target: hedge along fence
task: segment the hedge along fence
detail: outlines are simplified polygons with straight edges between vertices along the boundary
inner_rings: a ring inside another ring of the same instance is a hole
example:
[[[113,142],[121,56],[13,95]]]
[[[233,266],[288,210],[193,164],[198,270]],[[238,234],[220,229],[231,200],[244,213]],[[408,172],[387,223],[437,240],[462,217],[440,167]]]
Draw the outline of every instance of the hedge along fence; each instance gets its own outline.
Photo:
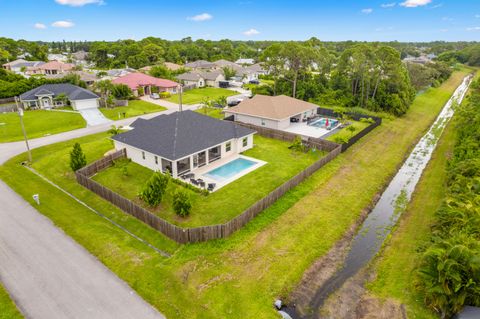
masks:
[[[287,192],[296,186],[314,173],[341,153],[341,145],[332,142],[326,141],[316,144],[317,141],[313,140],[309,142],[320,150],[328,150],[329,153],[275,189],[266,196],[255,203],[238,216],[223,224],[214,225],[191,228],[183,228],[175,225],[157,216],[140,206],[93,180],[90,177],[102,170],[112,165],[116,159],[123,158],[127,156],[126,150],[124,149],[111,154],[75,172],[77,182],[127,213],[133,216],[159,231],[171,239],[179,243],[188,243],[201,242],[216,239],[225,238],[241,228],[264,210],[274,203]],[[274,133],[265,131],[265,134]],[[257,131],[261,136],[262,133]]]
[[[363,119],[373,119],[374,122],[368,126],[351,138],[349,140],[347,143],[342,144],[342,152],[344,152],[350,147],[354,144],[360,139],[366,135],[382,123],[382,118],[378,117],[355,113],[347,112],[345,114],[354,120],[359,121]],[[330,109],[322,108],[319,107],[316,114],[329,117],[334,117],[338,118],[343,115]]]

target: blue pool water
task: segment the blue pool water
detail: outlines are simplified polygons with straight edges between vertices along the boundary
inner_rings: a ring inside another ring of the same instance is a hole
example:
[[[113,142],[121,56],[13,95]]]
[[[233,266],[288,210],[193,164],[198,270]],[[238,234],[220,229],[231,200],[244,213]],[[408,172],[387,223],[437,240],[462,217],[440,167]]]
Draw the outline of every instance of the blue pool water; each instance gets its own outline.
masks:
[[[219,181],[223,181],[228,179],[245,170],[256,164],[256,162],[242,158],[238,158],[206,173],[205,176]]]
[[[310,124],[309,125],[322,128],[326,128],[326,118],[322,118]],[[338,125],[338,120],[328,118],[328,123],[329,121],[328,126],[330,128],[332,128]]]

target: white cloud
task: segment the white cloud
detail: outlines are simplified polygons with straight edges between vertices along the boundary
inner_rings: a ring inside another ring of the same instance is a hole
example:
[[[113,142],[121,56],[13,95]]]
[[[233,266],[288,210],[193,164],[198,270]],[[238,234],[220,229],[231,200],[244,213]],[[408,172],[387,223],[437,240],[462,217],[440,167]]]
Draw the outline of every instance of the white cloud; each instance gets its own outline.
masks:
[[[367,9],[363,9],[360,11],[364,14],[369,14],[373,12],[373,9],[371,8],[365,8]]]
[[[56,0],[54,1],[61,5],[66,5],[74,7],[80,7],[89,4],[97,4],[101,5],[105,3],[104,2],[103,0]]]
[[[477,27],[471,27],[465,29],[468,31],[480,31],[480,26],[475,26]]]
[[[45,24],[39,23],[35,23],[34,26],[34,28],[39,29],[45,29],[47,28]]]
[[[412,7],[424,6],[432,2],[432,0],[406,0],[406,1],[399,4],[402,6],[411,8]]]
[[[214,17],[210,14],[206,13],[201,13],[203,14],[194,15],[196,16],[188,17],[187,20],[189,20],[199,22],[210,20]]]
[[[62,28],[70,28],[74,26],[75,24],[73,22],[69,21],[57,21],[53,23],[52,24],[53,27]]]
[[[260,34],[261,33],[257,30],[253,28],[250,29],[242,33],[247,36],[252,36]]]
[[[390,3],[387,3],[381,4],[381,7],[384,8],[391,8],[395,6],[397,4],[394,2]]]

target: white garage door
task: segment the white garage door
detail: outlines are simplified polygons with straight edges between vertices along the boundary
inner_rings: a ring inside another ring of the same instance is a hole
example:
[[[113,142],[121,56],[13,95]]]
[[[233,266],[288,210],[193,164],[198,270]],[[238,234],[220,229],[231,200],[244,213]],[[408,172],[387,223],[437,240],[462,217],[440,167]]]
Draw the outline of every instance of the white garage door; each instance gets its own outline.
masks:
[[[88,100],[77,100],[72,103],[72,108],[73,106],[74,110],[81,110],[94,108],[98,108],[97,101],[96,99],[90,99]]]

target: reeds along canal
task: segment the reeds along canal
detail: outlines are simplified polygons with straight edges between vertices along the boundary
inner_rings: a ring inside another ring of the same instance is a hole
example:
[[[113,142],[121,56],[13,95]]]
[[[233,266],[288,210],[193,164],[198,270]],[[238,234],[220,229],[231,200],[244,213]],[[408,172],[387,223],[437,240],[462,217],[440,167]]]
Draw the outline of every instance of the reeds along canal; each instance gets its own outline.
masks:
[[[433,152],[442,133],[454,113],[454,106],[461,103],[472,80],[472,76],[467,76],[446,104],[427,133],[423,136],[385,190],[375,206],[363,223],[352,241],[350,249],[345,259],[342,267],[329,278],[325,282],[315,293],[309,304],[309,308],[314,311],[318,311],[329,296],[343,285],[348,279],[352,277],[370,261],[378,252],[387,236],[410,200],[413,191],[431,157]],[[292,317],[300,317],[292,308]]]

